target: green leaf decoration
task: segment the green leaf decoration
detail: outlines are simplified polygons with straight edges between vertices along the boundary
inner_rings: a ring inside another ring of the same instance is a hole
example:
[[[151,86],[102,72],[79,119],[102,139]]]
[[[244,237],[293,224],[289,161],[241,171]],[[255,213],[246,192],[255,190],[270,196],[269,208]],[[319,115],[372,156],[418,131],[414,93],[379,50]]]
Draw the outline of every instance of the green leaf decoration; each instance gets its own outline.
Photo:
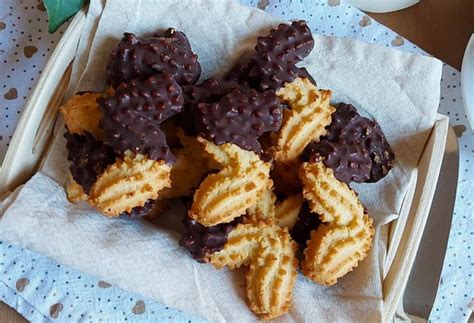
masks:
[[[65,22],[71,17],[79,11],[82,7],[89,0],[43,0],[43,3],[47,11],[49,21],[48,28],[49,33],[53,33]]]

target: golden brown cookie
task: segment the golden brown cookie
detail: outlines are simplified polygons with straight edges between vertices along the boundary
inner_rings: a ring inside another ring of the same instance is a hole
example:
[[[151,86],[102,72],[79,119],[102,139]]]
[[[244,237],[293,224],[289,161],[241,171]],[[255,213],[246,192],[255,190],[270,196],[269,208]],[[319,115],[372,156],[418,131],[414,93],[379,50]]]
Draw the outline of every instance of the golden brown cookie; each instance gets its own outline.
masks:
[[[159,195],[159,191],[166,187],[170,187],[170,175],[171,167],[163,161],[150,160],[146,156],[142,155],[126,154],[122,160],[118,160],[107,168],[97,179],[96,183],[92,186],[90,194],[90,200],[91,204],[107,216],[114,217],[118,216],[124,212],[129,212],[135,207],[144,205],[149,200],[157,199]]]
[[[332,169],[325,167],[323,163],[319,161],[314,163],[302,163],[300,171],[300,177],[303,183],[303,196],[309,201],[311,210],[320,215],[321,221],[326,223],[321,224],[316,231],[311,232],[311,237],[304,252],[304,258],[302,264],[302,270],[303,274],[317,283],[325,285],[331,285],[336,283],[337,279],[343,276],[357,266],[359,261],[363,260],[371,246],[374,233],[372,221],[365,212],[364,208],[354,191],[345,183],[338,181],[335,177]]]
[[[291,305],[292,293],[296,278],[297,270],[297,260],[295,256],[297,245],[291,238],[286,228],[281,228],[275,225],[269,225],[261,222],[256,224],[239,224],[230,232],[227,242],[222,250],[209,256],[208,261],[219,269],[226,266],[232,269],[248,264],[249,269],[246,275],[246,285],[248,304],[252,311],[262,319],[272,319],[287,313]]]
[[[60,109],[69,132],[73,134],[77,134],[84,135],[84,132],[90,132],[96,139],[100,140],[104,137],[102,131],[99,127],[99,123],[101,118],[101,112],[97,103],[95,101],[103,95],[100,93],[85,93],[83,94],[75,95],[64,104]]]
[[[172,150],[176,158],[176,161],[173,165],[170,176],[171,180],[171,187],[163,189],[160,193],[160,199],[168,199],[187,196],[191,196],[199,185],[207,173],[211,170],[209,161],[206,157],[202,143],[201,143],[194,137],[187,136],[181,128],[176,128],[176,135],[183,147]]]
[[[292,229],[298,218],[304,200],[301,195],[294,195],[288,197],[282,201],[277,203],[275,209],[275,224],[283,228],[284,226],[290,230]]]
[[[248,208],[256,204],[258,200],[262,197],[269,182],[269,178],[270,164],[261,160],[258,155],[251,151],[244,150],[233,144],[227,143],[219,146],[219,152],[216,159],[221,165],[226,164],[219,172],[208,175],[199,186],[194,195],[192,205],[189,211],[189,216],[195,220],[206,226],[210,226],[231,221],[235,218],[245,213]]]
[[[328,168],[320,161],[315,163],[302,163],[300,170],[300,178],[303,184],[303,196],[309,201],[312,212],[320,214],[321,221],[335,223],[339,225],[346,225],[351,222],[354,218],[362,218],[364,211],[364,207],[360,202],[356,193],[345,183],[339,181],[335,177],[332,169]]]
[[[311,237],[304,252],[304,259],[302,263],[302,271],[304,275],[319,284],[326,285],[332,285],[336,283],[338,278],[342,277],[354,268],[358,266],[358,262],[364,259],[372,244],[372,238],[374,234],[374,229],[372,225],[372,220],[365,213],[362,218],[355,217],[348,225],[342,226],[331,224],[321,224],[316,231],[311,232]]]
[[[275,207],[276,197],[272,190],[272,184],[270,180],[267,188],[264,192],[262,198],[258,200],[256,204],[249,208],[246,213],[245,220],[249,223],[265,222],[270,224],[274,224],[275,212]]]
[[[330,105],[331,91],[327,90],[319,90],[307,78],[296,78],[293,82],[287,83],[276,92],[279,98],[290,106],[290,109],[283,112],[283,120],[281,129],[272,137],[274,145],[274,159],[280,162],[285,163],[293,161],[300,155],[308,144],[312,141],[319,141],[319,138],[326,133],[325,127],[331,123],[331,115],[336,109]]]
[[[81,185],[78,184],[72,177],[71,173],[69,171],[68,174],[68,185],[66,191],[68,200],[72,203],[77,203],[83,201],[87,201],[88,197],[85,193]]]
[[[197,137],[198,142],[202,144],[206,156],[211,162],[211,166],[216,169],[221,169],[229,165],[229,164],[232,159],[236,159],[243,149],[235,145],[231,144],[217,145],[211,141],[205,139],[201,137]]]

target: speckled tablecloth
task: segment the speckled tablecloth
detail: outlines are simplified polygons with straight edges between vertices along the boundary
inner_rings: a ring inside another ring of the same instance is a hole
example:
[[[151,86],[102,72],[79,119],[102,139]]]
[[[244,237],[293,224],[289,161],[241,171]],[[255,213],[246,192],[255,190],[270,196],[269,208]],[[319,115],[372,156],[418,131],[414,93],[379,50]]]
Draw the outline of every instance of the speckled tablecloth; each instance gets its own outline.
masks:
[[[0,240],[0,300],[10,305],[31,321],[47,321],[54,319],[61,321],[152,321],[194,322],[200,319],[112,286],[106,282],[62,266],[47,258]],[[444,64],[439,112],[448,115],[458,137],[460,149],[458,190],[450,235],[438,292],[430,318],[431,322],[466,322],[474,309],[474,254],[471,248],[474,244],[474,230],[472,225],[474,218],[474,170],[470,164],[474,162],[474,134],[468,124],[462,105],[459,72]],[[47,18],[40,1],[1,0],[0,10],[0,161],[4,157],[26,99],[39,78],[42,69],[67,26],[63,26],[53,35],[47,34]],[[356,9],[338,0],[239,0],[244,4],[258,7],[270,13],[289,19],[306,19],[314,33],[354,38],[414,53],[427,54],[419,48]]]

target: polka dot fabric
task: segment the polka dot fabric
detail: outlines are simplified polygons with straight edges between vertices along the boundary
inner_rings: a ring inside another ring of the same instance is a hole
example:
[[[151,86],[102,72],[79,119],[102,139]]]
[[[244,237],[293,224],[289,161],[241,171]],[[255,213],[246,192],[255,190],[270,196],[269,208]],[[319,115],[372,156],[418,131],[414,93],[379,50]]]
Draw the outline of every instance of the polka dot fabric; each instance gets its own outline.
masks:
[[[44,7],[40,1],[32,0],[25,1],[9,0],[2,0],[1,6],[0,27],[0,80],[0,161],[4,158],[21,113],[29,94],[36,84],[41,75],[41,71],[67,26],[62,26],[53,36],[47,32],[47,16]]]
[[[3,242],[0,246],[0,299],[11,305],[26,317],[33,321],[55,318],[63,320],[98,321],[102,320],[125,321],[149,320],[160,321],[195,321],[185,313],[179,313],[155,302],[141,298],[112,286],[105,281],[100,281],[63,267],[46,258]],[[429,322],[466,322],[474,309],[474,231],[471,226],[474,219],[474,170],[471,165],[474,161],[474,134],[468,124],[461,97],[459,72],[444,64],[439,112],[448,115],[459,141],[460,155],[458,190],[449,241],[438,292]],[[0,131],[0,158],[3,159],[7,144],[16,124],[19,112],[57,40],[60,36],[60,32],[52,36],[47,33],[46,18],[34,1],[23,2],[9,0],[2,2],[2,7],[10,7],[0,19],[0,57],[3,62],[1,69],[2,75],[11,75],[0,81],[2,105]],[[239,0],[244,4],[262,9],[272,14],[288,19],[306,19],[315,34],[352,38],[409,52],[428,55],[421,49],[341,0]],[[26,46],[35,46],[36,50]]]
[[[0,300],[14,307],[29,320],[35,322],[49,321],[53,319],[63,322],[134,322],[138,321],[173,322],[203,322],[203,320],[142,297],[123,290],[113,286],[104,280],[96,279],[56,263],[49,259],[31,251],[0,241]]]

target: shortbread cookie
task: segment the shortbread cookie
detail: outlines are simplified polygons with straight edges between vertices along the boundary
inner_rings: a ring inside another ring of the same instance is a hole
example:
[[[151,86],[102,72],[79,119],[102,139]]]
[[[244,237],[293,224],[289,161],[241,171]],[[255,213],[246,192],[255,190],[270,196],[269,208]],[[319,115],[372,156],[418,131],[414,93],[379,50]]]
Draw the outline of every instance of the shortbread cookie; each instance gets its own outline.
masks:
[[[217,173],[214,173],[207,176],[196,191],[193,198],[193,202],[189,211],[189,216],[206,226],[210,226],[231,221],[235,218],[245,213],[247,209],[255,204],[263,195],[268,186],[269,178],[270,164],[261,160],[258,155],[251,151],[244,150],[232,144],[227,143],[219,146],[228,157],[229,163]]]
[[[66,191],[68,200],[73,203],[77,203],[83,201],[87,201],[88,197],[85,193],[81,185],[80,185],[73,179],[71,174],[69,172],[68,174],[68,178],[69,180],[68,185]]]
[[[187,196],[191,196],[202,180],[211,169],[205,154],[203,146],[195,137],[186,136],[181,128],[177,128],[177,135],[183,147],[172,151],[176,158],[176,161],[173,165],[170,176],[171,182],[171,187],[163,189],[160,193],[160,199],[168,199]]]
[[[343,276],[357,266],[359,261],[363,260],[371,246],[374,232],[372,221],[366,213],[355,192],[345,183],[338,181],[335,177],[332,169],[326,167],[321,161],[311,163],[302,163],[300,176],[303,183],[303,195],[309,202],[312,211],[318,213],[323,224],[319,226],[317,230],[311,233],[311,237],[304,252],[304,259],[302,263],[302,271],[307,277],[320,284],[329,285],[336,283],[337,279]]]
[[[233,228],[227,236],[227,241],[222,250],[211,254],[206,259],[206,261],[212,264],[215,268],[220,269],[224,268],[226,266],[231,269],[235,269],[244,266],[249,265],[252,259],[256,258],[258,252],[259,252],[261,240],[269,236],[275,235],[281,229],[274,225],[270,225],[260,222],[261,223],[239,224]]]
[[[374,230],[372,226],[372,220],[365,213],[362,218],[356,217],[349,223],[344,226],[339,226],[332,223],[319,225],[319,228],[311,233],[311,238],[307,243],[307,247],[304,252],[304,259],[302,263],[302,271],[304,275],[319,284],[326,285],[332,285],[336,283],[338,278],[343,276],[357,267],[359,261],[363,260],[366,256],[372,244],[372,238],[374,234]]]
[[[87,132],[93,135],[96,139],[101,140],[103,139],[103,131],[99,128],[99,124],[101,117],[101,112],[98,103],[95,101],[103,95],[100,93],[85,93],[76,95],[69,99],[65,104],[60,107],[60,111],[62,114],[69,133],[83,135]]]
[[[303,163],[300,170],[300,177],[303,184],[303,196],[309,201],[312,212],[319,214],[322,222],[330,222],[339,225],[348,225],[355,218],[362,218],[364,212],[364,208],[358,198],[356,193],[345,183],[338,181],[335,177],[332,169],[326,167],[321,161],[313,163]]]
[[[249,208],[246,213],[245,220],[250,223],[265,222],[271,224],[273,224],[275,220],[275,207],[276,197],[272,189],[272,184],[270,180],[267,188],[264,192],[262,198],[259,199],[256,204]]]
[[[227,266],[232,269],[245,265],[249,267],[246,277],[246,285],[248,304],[252,311],[262,319],[270,319],[278,317],[288,312],[291,302],[292,292],[296,278],[297,262],[295,255],[297,248],[296,244],[291,238],[286,228],[283,229],[275,225],[269,225],[262,223],[255,224],[239,224],[229,233],[227,242],[222,250],[209,256],[207,260],[218,269]]]
[[[284,227],[288,228],[288,230],[292,230],[298,218],[304,200],[301,195],[294,195],[288,197],[282,201],[276,204],[274,215],[275,214],[274,220],[277,225],[283,228]]]
[[[96,182],[92,187],[90,194],[90,201],[92,205],[108,216],[115,217],[124,212],[129,212],[135,207],[142,206],[149,200],[157,199],[159,195],[159,191],[171,185],[170,176],[171,167],[163,161],[157,161],[149,159],[143,155],[135,155],[128,152],[123,159],[119,159],[105,170],[103,174],[99,176]]]
[[[222,250],[227,242],[228,235],[236,225],[242,222],[242,217],[237,218],[230,222],[207,227],[186,215],[182,221],[185,230],[179,244],[190,252],[194,259],[195,259],[199,262],[205,262],[208,256],[218,251]]]
[[[283,111],[283,120],[281,129],[275,134],[272,137],[274,144],[274,157],[278,162],[287,163],[293,161],[300,155],[308,144],[312,141],[319,141],[320,137],[327,133],[325,127],[331,123],[331,115],[336,109],[330,105],[331,91],[325,90],[319,90],[307,79],[296,78],[293,82],[285,84],[277,93],[279,98],[290,106],[290,110]]]
[[[212,164],[216,169],[220,169],[225,167],[229,165],[232,159],[236,159],[239,154],[241,150],[238,146],[230,144],[218,145],[213,142],[198,136],[197,140],[202,146],[204,150],[204,153],[209,160],[210,160]]]

